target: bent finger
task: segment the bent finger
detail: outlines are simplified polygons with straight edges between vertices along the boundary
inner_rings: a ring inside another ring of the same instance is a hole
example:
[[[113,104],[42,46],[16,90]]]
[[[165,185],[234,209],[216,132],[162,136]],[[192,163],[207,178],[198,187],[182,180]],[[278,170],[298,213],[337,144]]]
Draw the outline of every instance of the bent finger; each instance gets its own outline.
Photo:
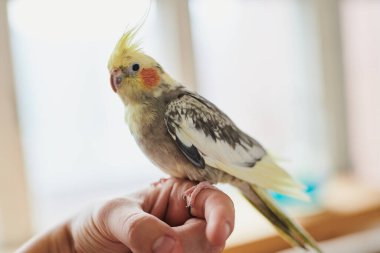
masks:
[[[163,253],[178,253],[182,252],[182,246],[179,238],[176,232],[169,226],[157,218],[149,214],[145,213],[135,201],[126,199],[119,199],[110,204],[111,207],[105,207],[104,214],[105,212],[104,218],[105,226],[115,239],[126,245],[132,252]]]
[[[229,196],[219,190],[215,189],[204,189],[198,194],[193,207],[191,209],[191,214],[196,217],[205,219],[207,223],[206,230],[206,235],[209,241],[213,244],[217,246],[223,245],[233,230],[234,226],[235,212],[233,203]]]
[[[184,253],[220,253],[224,248],[224,244],[222,245],[215,246],[210,243],[206,236],[206,222],[204,219],[192,218],[184,224],[180,226],[174,228],[177,232],[182,241]]]

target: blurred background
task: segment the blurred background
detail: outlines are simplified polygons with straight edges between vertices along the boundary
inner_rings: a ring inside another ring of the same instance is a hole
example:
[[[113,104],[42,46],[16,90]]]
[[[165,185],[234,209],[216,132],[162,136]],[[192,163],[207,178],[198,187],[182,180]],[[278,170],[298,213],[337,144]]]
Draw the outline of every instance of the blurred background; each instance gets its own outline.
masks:
[[[212,101],[224,111],[245,131],[262,143],[290,173],[306,184],[313,198],[312,213],[328,208],[322,192],[335,178],[348,175],[356,184],[380,190],[380,0],[180,0],[152,0],[149,15],[139,35],[144,52],[154,57],[174,78]],[[124,121],[124,110],[121,100],[112,92],[106,67],[109,55],[118,39],[126,29],[139,23],[149,9],[150,1],[124,0],[93,1],[89,0],[0,0],[0,245],[17,246],[33,234],[43,231],[97,200],[120,195],[165,176],[148,161],[134,142]],[[360,252],[380,252],[380,245],[372,240],[368,249]],[[293,203],[282,196],[276,196],[284,206]],[[335,246],[325,247],[330,252],[342,252]],[[336,198],[345,198],[343,190]],[[240,237],[238,230],[235,237]]]

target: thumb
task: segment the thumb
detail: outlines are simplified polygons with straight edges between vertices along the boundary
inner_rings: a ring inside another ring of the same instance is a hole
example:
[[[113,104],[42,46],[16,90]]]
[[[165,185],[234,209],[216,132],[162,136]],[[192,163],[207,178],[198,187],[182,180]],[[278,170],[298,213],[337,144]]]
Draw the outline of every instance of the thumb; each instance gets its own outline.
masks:
[[[104,221],[108,230],[116,239],[124,244],[133,252],[137,253],[141,252],[146,253],[179,253],[183,252],[179,237],[175,231],[168,225],[160,220],[156,217],[144,212],[139,205],[138,206],[134,200],[122,199],[124,200],[115,201],[118,203],[112,205],[112,209],[108,210]]]

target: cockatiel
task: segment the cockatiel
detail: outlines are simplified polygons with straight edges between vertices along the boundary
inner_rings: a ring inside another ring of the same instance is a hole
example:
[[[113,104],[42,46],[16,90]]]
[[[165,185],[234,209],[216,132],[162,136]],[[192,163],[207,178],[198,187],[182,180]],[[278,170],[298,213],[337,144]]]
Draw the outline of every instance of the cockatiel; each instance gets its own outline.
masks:
[[[139,146],[155,165],[171,176],[202,182],[192,190],[189,203],[191,205],[198,192],[209,183],[228,183],[238,188],[249,202],[258,209],[260,213],[268,219],[289,243],[307,249],[313,248],[316,252],[321,252],[314,240],[299,226],[288,217],[274,202],[269,194],[268,189],[300,199],[309,199],[303,191],[303,186],[294,180],[272,160],[261,144],[243,132],[221,111],[213,104],[201,96],[188,90],[169,76],[160,65],[151,57],[143,53],[134,40],[137,29],[132,29],[124,34],[118,42],[109,60],[108,65],[112,89],[121,97],[126,109],[126,120],[131,132]]]

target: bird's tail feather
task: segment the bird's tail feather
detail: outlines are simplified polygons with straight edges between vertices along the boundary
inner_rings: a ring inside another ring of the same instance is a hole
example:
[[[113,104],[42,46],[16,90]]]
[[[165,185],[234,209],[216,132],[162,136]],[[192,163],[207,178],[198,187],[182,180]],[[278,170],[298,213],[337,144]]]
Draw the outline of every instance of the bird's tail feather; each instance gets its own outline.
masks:
[[[312,248],[318,253],[322,253],[322,252],[312,237],[303,229],[288,217],[274,202],[271,198],[266,190],[253,185],[245,184],[238,186],[246,199],[264,216],[270,221],[283,237],[287,241],[294,246],[298,246],[306,250]]]

